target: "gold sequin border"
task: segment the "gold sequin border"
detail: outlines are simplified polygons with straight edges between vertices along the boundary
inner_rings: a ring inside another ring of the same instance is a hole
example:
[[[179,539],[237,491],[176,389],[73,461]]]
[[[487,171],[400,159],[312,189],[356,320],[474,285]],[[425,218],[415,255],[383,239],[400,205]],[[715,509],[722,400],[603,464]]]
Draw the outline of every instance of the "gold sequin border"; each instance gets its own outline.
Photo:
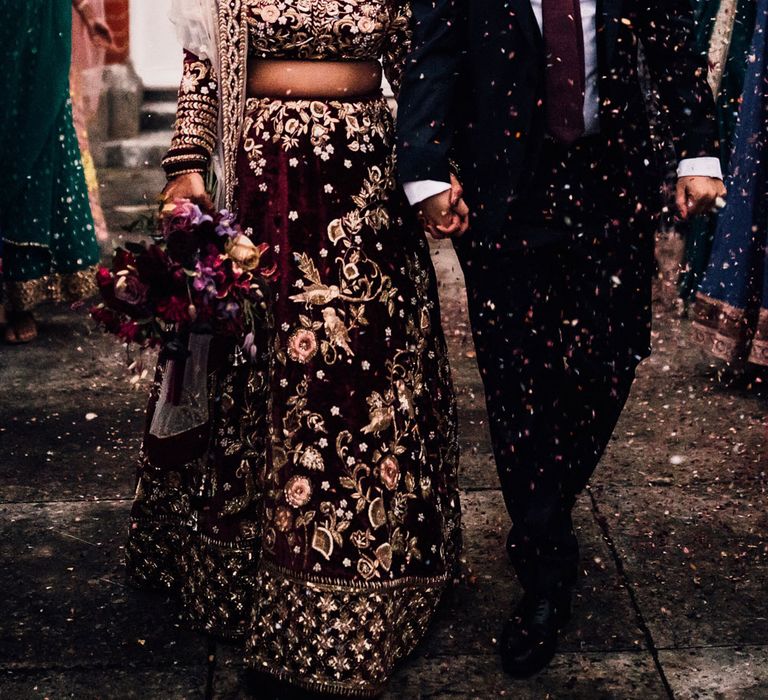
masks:
[[[20,312],[30,311],[40,304],[48,302],[58,303],[65,302],[76,302],[93,296],[97,293],[96,272],[99,266],[94,266],[71,273],[53,273],[33,280],[17,281],[5,280],[6,304],[10,310]]]

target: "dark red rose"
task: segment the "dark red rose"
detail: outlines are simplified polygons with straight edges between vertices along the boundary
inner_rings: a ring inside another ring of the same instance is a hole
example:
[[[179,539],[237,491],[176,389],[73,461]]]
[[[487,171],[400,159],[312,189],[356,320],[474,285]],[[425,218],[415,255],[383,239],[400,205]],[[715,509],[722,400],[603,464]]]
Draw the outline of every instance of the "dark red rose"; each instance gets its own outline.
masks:
[[[102,305],[98,305],[91,308],[90,312],[93,319],[104,328],[104,330],[110,333],[117,334],[120,328],[121,324],[120,318],[116,312]]]
[[[141,306],[146,302],[148,294],[148,287],[140,281],[136,275],[130,274],[124,274],[118,276],[115,281],[114,290],[114,294],[116,299],[130,306]]]
[[[146,252],[136,257],[135,265],[139,277],[143,283],[147,285],[152,289],[153,295],[162,295],[164,290],[168,290],[170,283],[170,276],[169,274],[172,263],[167,254],[157,245],[152,245],[147,248]]]
[[[135,256],[129,251],[123,248],[117,248],[114,253],[112,263],[112,270],[115,272],[123,271],[135,265]]]
[[[111,304],[115,301],[114,288],[115,281],[111,271],[104,267],[100,267],[96,274],[96,280],[100,295],[107,304]]]
[[[167,252],[170,258],[186,267],[192,267],[194,264],[194,260],[199,248],[199,237],[192,231],[187,231],[179,229],[170,231],[166,239]]]
[[[165,321],[173,323],[186,323],[190,321],[189,312],[189,299],[178,297],[168,297],[158,302],[157,309],[158,313]]]
[[[113,279],[111,271],[105,267],[101,266],[97,269],[96,277],[97,283],[100,288],[104,287],[108,287],[113,285]]]
[[[118,337],[126,343],[132,343],[136,342],[139,335],[140,325],[132,321],[121,324],[117,333]]]

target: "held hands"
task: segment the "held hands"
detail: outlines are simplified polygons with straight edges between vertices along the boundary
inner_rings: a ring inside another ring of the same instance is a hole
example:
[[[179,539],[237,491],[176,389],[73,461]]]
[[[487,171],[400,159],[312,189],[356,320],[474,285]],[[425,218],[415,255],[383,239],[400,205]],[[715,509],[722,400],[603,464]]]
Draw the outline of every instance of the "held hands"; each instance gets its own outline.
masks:
[[[469,209],[463,198],[463,188],[455,176],[451,174],[451,188],[426,199],[420,205],[419,217],[424,227],[425,231],[436,239],[456,236],[461,237],[469,228]]]
[[[723,181],[717,178],[702,176],[686,176],[678,179],[676,190],[676,202],[681,219],[685,220],[714,211],[722,206],[722,200],[727,192]]]
[[[213,203],[206,190],[204,178],[201,173],[190,173],[180,175],[168,182],[160,197],[161,204],[160,211],[160,218],[167,216],[175,207],[176,200],[187,199],[196,204],[204,211],[210,211],[214,209]]]

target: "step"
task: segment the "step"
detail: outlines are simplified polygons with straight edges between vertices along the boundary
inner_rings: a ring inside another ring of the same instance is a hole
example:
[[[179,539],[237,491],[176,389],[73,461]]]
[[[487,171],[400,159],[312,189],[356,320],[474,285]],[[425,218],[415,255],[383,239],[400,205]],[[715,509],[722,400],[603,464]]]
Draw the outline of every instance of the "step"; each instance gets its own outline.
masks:
[[[171,102],[175,103],[177,101],[178,93],[178,88],[159,89],[151,88],[146,88],[143,93],[143,98],[144,102]]]
[[[172,132],[168,129],[143,132],[134,138],[105,142],[94,148],[94,157],[97,167],[124,168],[142,168],[146,167],[159,168],[163,157],[168,149],[172,138]]]
[[[164,100],[162,101],[146,101],[142,104],[140,123],[141,131],[144,132],[173,129],[176,115],[176,102]]]

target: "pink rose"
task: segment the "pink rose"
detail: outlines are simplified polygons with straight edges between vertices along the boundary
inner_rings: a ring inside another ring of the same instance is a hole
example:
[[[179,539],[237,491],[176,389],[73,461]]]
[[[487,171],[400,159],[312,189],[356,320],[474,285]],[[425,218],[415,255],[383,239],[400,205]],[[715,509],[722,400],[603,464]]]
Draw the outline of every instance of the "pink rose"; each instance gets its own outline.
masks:
[[[392,490],[396,489],[400,479],[400,469],[397,459],[393,456],[390,455],[385,457],[380,461],[379,465],[380,479],[387,489]]]
[[[280,17],[280,10],[274,5],[270,5],[261,9],[260,12],[262,20],[267,23],[272,23],[277,22]]]
[[[313,330],[302,328],[294,332],[290,337],[288,341],[288,354],[294,360],[303,364],[308,363],[315,356],[318,347],[317,338]]]
[[[366,17],[361,17],[358,21],[357,25],[359,30],[365,34],[369,34],[373,32],[376,28],[376,24],[372,18]]]
[[[303,476],[294,476],[287,483],[284,490],[287,502],[292,506],[296,508],[300,508],[308,503],[312,494],[312,488],[309,479]]]

